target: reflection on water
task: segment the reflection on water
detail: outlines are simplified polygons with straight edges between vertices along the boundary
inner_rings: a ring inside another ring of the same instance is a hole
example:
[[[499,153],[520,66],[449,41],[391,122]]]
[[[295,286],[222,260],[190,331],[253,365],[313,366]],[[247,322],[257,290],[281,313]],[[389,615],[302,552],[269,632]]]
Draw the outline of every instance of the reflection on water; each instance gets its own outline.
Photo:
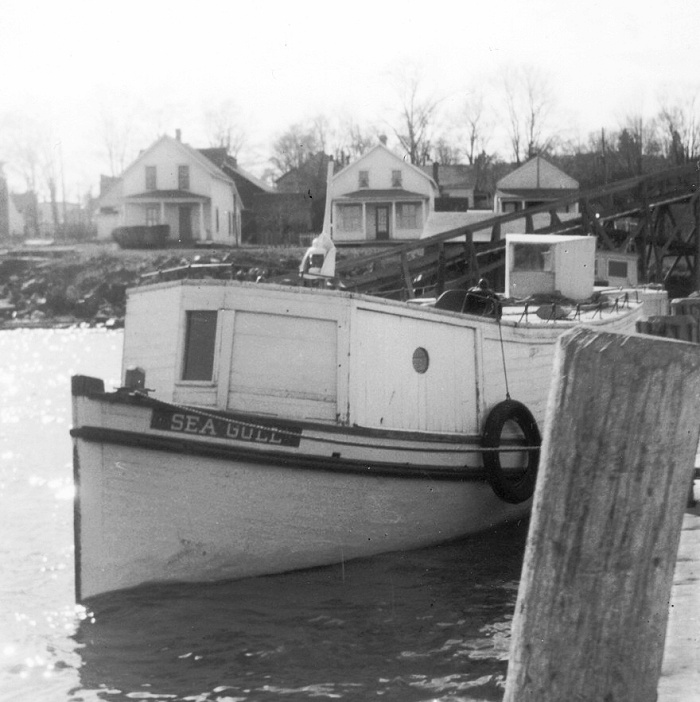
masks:
[[[379,557],[326,568],[215,585],[145,588],[96,598],[91,605],[92,616],[82,622],[75,637],[83,664],[79,673],[83,689],[103,689],[104,699],[159,699],[220,700],[327,699],[364,700],[376,697],[393,700],[501,700],[509,642],[510,617],[514,606],[527,526],[523,524],[440,547]]]
[[[329,699],[354,700],[501,700],[510,628],[526,535],[524,524],[437,548],[384,556],[334,567],[226,584],[143,589],[96,598],[88,611],[74,604],[70,414],[70,375],[80,373],[104,378],[109,389],[118,383],[122,336],[120,331],[0,331],[0,616],[0,700],[43,702],[152,699],[210,702]]]

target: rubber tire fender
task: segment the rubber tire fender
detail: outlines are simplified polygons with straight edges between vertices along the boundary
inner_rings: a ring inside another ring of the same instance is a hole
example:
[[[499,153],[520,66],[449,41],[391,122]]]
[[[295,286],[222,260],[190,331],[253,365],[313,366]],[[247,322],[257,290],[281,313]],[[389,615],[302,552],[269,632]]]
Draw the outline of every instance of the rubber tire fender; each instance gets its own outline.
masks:
[[[487,451],[483,453],[483,462],[486,469],[488,481],[496,495],[503,501],[513,504],[517,504],[528,500],[534,492],[540,456],[541,436],[536,422],[531,412],[523,403],[508,399],[495,405],[487,417],[481,437],[481,445],[485,448],[499,448],[501,441],[501,437],[504,426],[509,420],[515,422],[523,433],[528,449],[527,465],[519,478],[514,480],[505,473],[501,465],[499,453],[495,451]]]

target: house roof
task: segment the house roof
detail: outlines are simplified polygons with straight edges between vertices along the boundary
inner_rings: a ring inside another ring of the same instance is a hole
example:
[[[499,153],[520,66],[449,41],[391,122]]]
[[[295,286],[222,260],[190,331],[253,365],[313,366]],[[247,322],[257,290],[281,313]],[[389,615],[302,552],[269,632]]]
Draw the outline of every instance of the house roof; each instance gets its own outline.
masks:
[[[275,192],[275,190],[268,184],[241,167],[238,163],[236,158],[230,155],[225,147],[214,147],[212,148],[198,149],[199,153],[212,162],[225,173],[229,171],[233,172],[251,183],[264,192]]]
[[[453,164],[449,165],[437,164],[420,166],[420,168],[426,175],[434,177],[436,167],[437,169],[437,183],[442,188],[456,188],[471,189],[475,187],[476,183],[475,167],[468,164]]]
[[[97,199],[98,206],[102,208],[107,207],[113,207],[117,205],[122,196],[123,184],[122,178],[118,177],[113,177],[100,175],[100,193]]]
[[[431,175],[422,170],[421,168],[406,161],[383,144],[379,143],[372,148],[360,157],[343,168],[333,175],[333,180],[338,177],[346,170],[357,167],[362,161],[366,159],[377,150],[383,150],[389,154],[403,166],[413,169],[423,177],[427,178],[435,189],[438,190],[437,185]]]
[[[146,149],[126,168],[122,177],[148,157],[148,155],[156,146],[162,142],[167,142],[172,144],[186,153],[206,169],[212,176],[226,181],[231,183],[235,186],[231,178],[225,173],[212,161],[197,150],[181,141],[167,135],[163,135]]]
[[[540,156],[536,156],[498,181],[496,185],[498,190],[576,190],[580,187],[578,182]]]
[[[350,199],[379,200],[424,199],[428,199],[427,195],[398,188],[390,189],[362,189],[341,195],[334,198],[334,200]]]
[[[37,208],[38,204],[35,192],[29,191],[28,192],[20,194],[11,193],[10,196],[18,212],[22,213],[29,208]]]

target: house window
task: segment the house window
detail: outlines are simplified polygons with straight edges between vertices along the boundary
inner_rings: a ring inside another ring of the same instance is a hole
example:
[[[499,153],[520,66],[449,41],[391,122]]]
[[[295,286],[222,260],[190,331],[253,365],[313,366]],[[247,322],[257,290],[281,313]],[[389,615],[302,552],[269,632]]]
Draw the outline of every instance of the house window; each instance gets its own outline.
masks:
[[[178,168],[178,188],[181,190],[190,190],[190,177],[189,166],[185,165],[179,165]]]
[[[216,209],[215,207],[215,222],[216,232],[218,233],[220,230],[219,209],[218,206]]]
[[[338,207],[338,230],[346,232],[357,231],[362,229],[362,205],[344,205]]]
[[[234,214],[231,210],[228,213],[228,231],[229,235],[233,235],[233,220]]]
[[[397,188],[402,187],[402,175],[401,170],[392,170],[392,187]]]
[[[359,188],[369,188],[369,171],[363,170],[359,172]]]
[[[145,170],[146,190],[151,191],[157,189],[157,175],[156,166],[146,166]]]
[[[521,203],[518,201],[503,201],[501,207],[502,213],[512,213],[517,212],[521,210]]]
[[[182,379],[196,381],[211,381],[213,376],[217,319],[217,311],[188,311],[186,315],[185,346]]]
[[[419,213],[419,205],[415,203],[399,203],[397,206],[397,227],[401,229],[415,229],[420,228],[421,225]]]
[[[159,224],[160,207],[157,205],[148,205],[146,208],[146,226],[154,226]]]

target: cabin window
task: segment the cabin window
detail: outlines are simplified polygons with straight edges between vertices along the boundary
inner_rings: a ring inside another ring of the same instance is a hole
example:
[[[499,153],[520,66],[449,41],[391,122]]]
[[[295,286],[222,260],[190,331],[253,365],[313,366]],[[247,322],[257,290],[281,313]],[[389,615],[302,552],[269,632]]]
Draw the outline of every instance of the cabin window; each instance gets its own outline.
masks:
[[[194,381],[211,381],[213,377],[216,332],[217,324],[217,311],[187,311],[186,316],[185,345],[182,379]]]
[[[513,244],[513,270],[518,271],[551,271],[551,253],[550,246],[546,244]]]
[[[397,188],[402,187],[402,177],[401,170],[392,170],[392,187]]]
[[[353,231],[358,231],[362,229],[362,205],[344,205],[338,207],[338,231],[350,232]]]
[[[626,261],[614,260],[608,260],[608,277],[613,278],[627,278],[628,274],[628,264]]]
[[[145,166],[145,172],[146,190],[151,191],[157,189],[157,175],[156,166]]]
[[[146,226],[154,226],[159,224],[159,219],[160,209],[158,205],[148,205],[146,208]]]
[[[179,165],[178,168],[178,188],[181,190],[190,190],[190,173],[188,165]]]
[[[359,188],[369,188],[369,171],[361,170],[359,173]]]
[[[419,205],[414,203],[399,203],[397,206],[397,227],[403,229],[415,229],[420,228]]]

